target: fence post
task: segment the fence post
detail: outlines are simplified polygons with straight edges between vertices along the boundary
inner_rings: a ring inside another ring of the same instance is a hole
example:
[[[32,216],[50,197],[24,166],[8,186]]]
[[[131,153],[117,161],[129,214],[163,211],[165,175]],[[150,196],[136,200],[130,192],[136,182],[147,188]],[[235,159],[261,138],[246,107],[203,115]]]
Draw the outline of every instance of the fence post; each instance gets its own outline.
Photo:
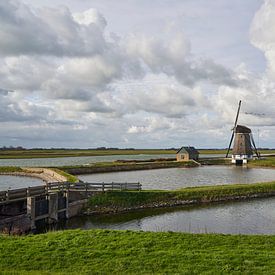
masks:
[[[114,189],[114,182],[112,182],[112,192]]]
[[[48,211],[49,217],[49,221],[50,223],[54,221],[58,221],[58,192],[56,193],[50,193],[48,197],[49,201],[49,207]]]
[[[69,189],[65,192],[66,202],[66,218],[68,219],[70,217],[69,210]]]
[[[122,191],[122,183],[120,183],[120,191]]]
[[[30,187],[28,187],[27,190],[27,197],[30,197],[31,193],[30,195]]]
[[[103,181],[102,186],[102,192],[106,191],[104,189],[105,186]]]
[[[6,197],[7,201],[10,199],[9,192],[9,188],[6,193]]]
[[[35,197],[28,197],[27,200],[27,213],[30,217],[31,221],[31,229],[35,229]]]
[[[88,197],[88,183],[85,183],[85,187],[86,197]]]

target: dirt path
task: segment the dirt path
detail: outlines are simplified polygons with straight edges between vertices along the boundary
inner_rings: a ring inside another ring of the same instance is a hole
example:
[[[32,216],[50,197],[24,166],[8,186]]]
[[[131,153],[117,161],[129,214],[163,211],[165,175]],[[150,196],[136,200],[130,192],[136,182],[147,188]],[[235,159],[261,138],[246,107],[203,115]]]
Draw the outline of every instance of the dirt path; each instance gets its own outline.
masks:
[[[30,167],[26,168],[24,167],[22,172],[10,172],[0,173],[3,175],[23,176],[29,177],[33,177],[41,179],[47,183],[58,182],[65,182],[67,181],[66,177],[63,176],[59,174],[55,171],[48,168],[32,168]]]

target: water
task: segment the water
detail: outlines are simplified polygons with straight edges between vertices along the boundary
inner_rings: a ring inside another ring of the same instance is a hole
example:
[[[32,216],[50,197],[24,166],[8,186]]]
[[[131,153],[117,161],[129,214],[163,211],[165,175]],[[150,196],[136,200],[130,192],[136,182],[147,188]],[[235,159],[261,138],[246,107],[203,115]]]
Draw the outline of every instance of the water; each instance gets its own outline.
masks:
[[[69,220],[59,228],[72,229],[78,228],[85,229],[112,229],[127,230],[158,231],[192,232],[190,233],[212,233],[235,234],[275,234],[275,198],[268,198],[264,199],[256,199],[248,201],[236,202],[198,206],[165,209],[145,210],[121,214],[100,216],[80,217],[76,217]]]
[[[40,179],[32,177],[15,176],[1,175],[0,176],[0,191],[4,191],[10,189],[8,188],[14,189],[27,187],[34,186],[42,185],[43,183],[44,182]]]
[[[250,168],[231,166],[201,166],[203,167],[191,168],[177,168],[161,169],[137,171],[118,172],[95,174],[81,175],[77,176],[82,180],[88,182],[138,182],[142,183],[142,189],[161,189],[165,190],[178,189],[191,186],[216,185],[220,184],[249,183],[266,182],[275,180],[275,169],[254,168]]]
[[[79,165],[88,165],[89,163],[102,162],[110,162],[118,160],[143,160],[163,158],[175,158],[175,154],[140,154],[138,155],[119,155],[97,156],[73,157],[51,158],[45,158],[23,159],[0,159],[0,166],[9,166],[32,167],[49,167],[53,166],[58,167],[56,166]]]
[[[50,158],[45,158],[23,159],[0,159],[0,166],[8,166],[31,167],[49,167],[53,166],[57,167],[57,166],[80,165],[87,165],[91,163],[100,162],[112,162],[118,160],[145,160],[163,158],[174,158],[177,156],[174,154],[140,154],[136,155],[118,155],[96,156],[74,157]],[[202,158],[211,157],[223,157],[223,155],[215,154],[205,154],[201,155]]]

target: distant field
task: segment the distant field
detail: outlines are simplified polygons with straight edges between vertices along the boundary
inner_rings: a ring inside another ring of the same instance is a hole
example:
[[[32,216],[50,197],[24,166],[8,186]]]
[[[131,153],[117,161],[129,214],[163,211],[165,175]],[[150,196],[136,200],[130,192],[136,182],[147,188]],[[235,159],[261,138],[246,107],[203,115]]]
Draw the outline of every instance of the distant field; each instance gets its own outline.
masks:
[[[14,159],[19,158],[17,159],[32,158],[48,158],[69,157],[92,156],[120,155],[130,155],[147,154],[151,155],[164,154],[175,154],[177,150],[153,149],[144,149],[128,150],[124,149],[110,150],[83,149],[53,149],[35,150],[29,149],[31,150],[4,150],[0,151],[0,159]],[[227,154],[225,149],[203,149],[199,150],[200,154]],[[263,154],[270,154],[274,153],[275,155],[275,150],[261,150],[260,152]]]

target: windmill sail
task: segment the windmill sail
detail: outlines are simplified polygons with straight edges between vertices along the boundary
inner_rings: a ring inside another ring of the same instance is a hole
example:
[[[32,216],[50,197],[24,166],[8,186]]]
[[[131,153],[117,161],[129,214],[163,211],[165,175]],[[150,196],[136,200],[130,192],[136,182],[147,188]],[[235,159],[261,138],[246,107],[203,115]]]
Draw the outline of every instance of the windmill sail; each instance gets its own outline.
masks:
[[[229,144],[226,155],[226,157],[227,159],[231,146],[234,136],[235,131],[237,124],[240,110],[241,106],[241,101],[240,99],[237,112],[235,120],[234,126],[232,130],[232,134]]]

